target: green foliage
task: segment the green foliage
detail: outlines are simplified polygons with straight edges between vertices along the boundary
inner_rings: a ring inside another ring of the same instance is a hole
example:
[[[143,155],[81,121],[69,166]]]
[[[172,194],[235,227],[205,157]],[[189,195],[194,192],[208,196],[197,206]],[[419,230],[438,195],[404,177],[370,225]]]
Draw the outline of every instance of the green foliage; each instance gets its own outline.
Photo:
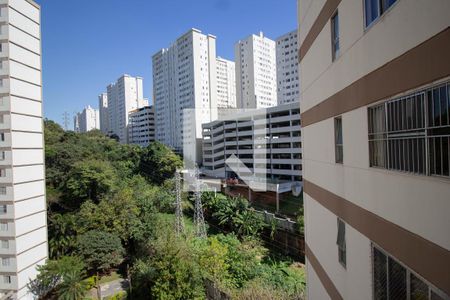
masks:
[[[147,176],[150,180],[156,184],[162,184],[166,180],[172,177],[176,169],[182,167],[182,161],[179,156],[175,154],[166,146],[161,143],[157,142],[152,142],[148,147],[144,149],[141,157],[140,166],[141,172]]]
[[[114,294],[114,295],[103,298],[106,300],[126,300],[127,298],[127,292],[125,291],[120,291]]]
[[[70,213],[62,214],[57,213],[55,214],[49,214],[48,231],[49,229],[49,239],[50,257],[56,259],[60,258],[65,255],[68,255],[73,252],[76,246],[77,223],[77,219],[75,215]]]
[[[109,162],[100,160],[87,160],[85,161],[81,161],[74,164],[62,189],[67,198],[73,203],[74,202],[78,204],[85,200],[91,199],[97,203],[101,197],[112,191],[117,181],[117,176],[115,171]]]
[[[81,277],[84,276],[85,265],[79,257],[71,256],[64,256],[57,260],[49,260],[43,265],[36,267],[39,273],[36,278],[28,283],[28,288],[32,294],[38,298],[42,298],[48,295],[58,291],[61,286],[65,284],[67,279],[67,286],[69,281],[73,284],[75,283],[74,277],[78,277],[79,281],[82,281]]]
[[[83,274],[72,271],[63,275],[62,282],[59,284],[57,293],[58,295],[58,299],[63,300],[78,300],[83,298],[89,287],[89,283],[83,280],[82,275]]]
[[[97,272],[102,272],[110,270],[113,267],[118,265],[123,261],[124,251],[119,237],[113,234],[106,232],[95,230],[91,230],[79,236],[77,246],[77,250],[80,256],[84,259],[90,270]]]

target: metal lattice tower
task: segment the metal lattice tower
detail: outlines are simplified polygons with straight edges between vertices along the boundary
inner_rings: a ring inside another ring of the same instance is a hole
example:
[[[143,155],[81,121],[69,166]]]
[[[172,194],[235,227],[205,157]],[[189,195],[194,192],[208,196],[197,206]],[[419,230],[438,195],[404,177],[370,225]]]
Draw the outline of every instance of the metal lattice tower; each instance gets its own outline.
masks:
[[[200,182],[199,177],[199,171],[198,167],[195,167],[195,208],[194,217],[196,232],[196,236],[201,238],[205,238],[207,236],[206,232],[206,228],[204,218],[202,205],[201,196],[202,195]]]
[[[182,209],[181,190],[181,176],[179,171],[175,171],[175,190],[176,194],[175,211],[176,218],[175,225],[175,231],[177,236],[179,236],[184,233],[184,222]]]
[[[66,132],[69,128],[70,119],[69,114],[67,111],[65,111],[62,116],[63,116],[63,123],[64,129]]]

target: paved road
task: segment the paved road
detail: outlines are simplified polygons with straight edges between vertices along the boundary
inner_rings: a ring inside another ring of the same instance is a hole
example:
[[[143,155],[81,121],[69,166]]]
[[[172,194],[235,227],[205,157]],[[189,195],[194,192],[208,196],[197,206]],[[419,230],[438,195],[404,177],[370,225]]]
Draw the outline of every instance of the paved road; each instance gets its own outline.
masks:
[[[119,292],[119,291],[126,290],[129,286],[129,282],[125,279],[118,279],[113,281],[112,281],[101,285],[101,293],[102,299],[106,297],[111,296]],[[94,288],[95,289],[91,290],[91,294],[96,300],[97,296],[97,290]]]

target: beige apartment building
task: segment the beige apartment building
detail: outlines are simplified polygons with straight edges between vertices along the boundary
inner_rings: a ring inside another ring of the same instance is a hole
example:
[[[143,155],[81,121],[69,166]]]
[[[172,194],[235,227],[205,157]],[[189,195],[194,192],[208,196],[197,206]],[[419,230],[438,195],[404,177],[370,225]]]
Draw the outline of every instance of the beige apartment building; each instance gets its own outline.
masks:
[[[303,171],[306,232],[306,257],[308,280],[308,299],[450,299],[450,19],[450,0],[298,0],[299,37],[299,65],[301,92]]]

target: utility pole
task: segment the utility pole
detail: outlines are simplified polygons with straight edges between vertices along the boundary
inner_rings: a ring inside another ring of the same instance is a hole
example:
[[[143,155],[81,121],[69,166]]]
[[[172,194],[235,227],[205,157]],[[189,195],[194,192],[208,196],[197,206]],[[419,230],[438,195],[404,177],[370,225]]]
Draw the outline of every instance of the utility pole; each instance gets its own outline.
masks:
[[[184,222],[182,209],[181,190],[181,176],[179,171],[178,169],[175,173],[175,191],[176,195],[175,210],[176,219],[175,224],[175,231],[177,236],[179,236],[184,233]]]
[[[202,238],[206,238],[207,234],[206,233],[206,228],[204,218],[202,205],[201,198],[202,192],[201,194],[201,189],[199,175],[199,170],[197,166],[195,166],[195,208],[194,217],[196,232],[196,236]]]

